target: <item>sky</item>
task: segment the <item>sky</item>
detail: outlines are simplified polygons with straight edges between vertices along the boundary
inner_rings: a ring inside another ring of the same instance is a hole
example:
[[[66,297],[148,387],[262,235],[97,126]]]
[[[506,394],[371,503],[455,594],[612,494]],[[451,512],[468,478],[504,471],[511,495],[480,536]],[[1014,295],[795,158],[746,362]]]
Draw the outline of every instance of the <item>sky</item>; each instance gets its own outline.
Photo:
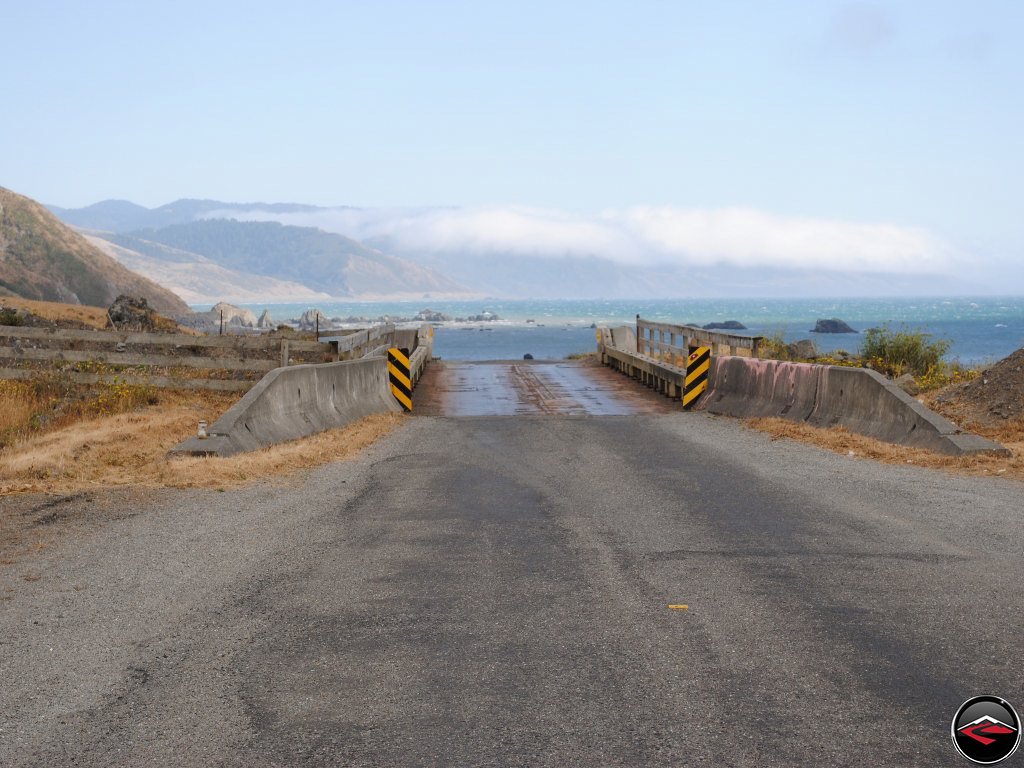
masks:
[[[388,231],[462,246],[580,252],[597,246],[623,259],[664,258],[810,266],[837,262],[884,270],[987,276],[992,286],[1024,293],[1024,234],[1018,188],[1024,175],[1024,45],[1024,3],[1006,0],[854,2],[820,0],[624,2],[389,2],[68,2],[0,0],[6,68],[0,118],[0,185],[50,204],[73,208],[114,197],[153,207],[182,197],[358,206],[370,210],[359,226],[389,218]]]

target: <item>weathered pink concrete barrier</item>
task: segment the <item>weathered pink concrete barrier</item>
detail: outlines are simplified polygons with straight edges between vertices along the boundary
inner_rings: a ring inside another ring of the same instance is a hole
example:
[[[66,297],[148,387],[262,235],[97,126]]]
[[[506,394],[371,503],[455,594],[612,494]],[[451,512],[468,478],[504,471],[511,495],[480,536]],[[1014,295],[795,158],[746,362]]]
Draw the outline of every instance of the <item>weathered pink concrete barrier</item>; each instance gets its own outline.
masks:
[[[888,442],[922,448],[950,455],[977,453],[1009,453],[1003,446],[979,436],[967,433],[905,393],[889,380],[872,370],[726,356],[712,357],[708,391],[697,408],[712,413],[740,417],[779,417],[823,427],[842,426],[852,431]]]

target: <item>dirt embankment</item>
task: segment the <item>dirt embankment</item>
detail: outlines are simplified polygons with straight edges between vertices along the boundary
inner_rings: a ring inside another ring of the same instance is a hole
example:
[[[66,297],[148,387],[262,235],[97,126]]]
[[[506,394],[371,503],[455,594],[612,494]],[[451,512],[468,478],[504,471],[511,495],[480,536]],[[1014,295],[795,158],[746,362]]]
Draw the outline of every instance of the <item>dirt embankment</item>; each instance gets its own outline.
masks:
[[[978,429],[1006,430],[1015,424],[1019,426],[1024,418],[1024,347],[996,363],[971,381],[945,389],[932,396],[930,405],[961,422],[968,423]]]

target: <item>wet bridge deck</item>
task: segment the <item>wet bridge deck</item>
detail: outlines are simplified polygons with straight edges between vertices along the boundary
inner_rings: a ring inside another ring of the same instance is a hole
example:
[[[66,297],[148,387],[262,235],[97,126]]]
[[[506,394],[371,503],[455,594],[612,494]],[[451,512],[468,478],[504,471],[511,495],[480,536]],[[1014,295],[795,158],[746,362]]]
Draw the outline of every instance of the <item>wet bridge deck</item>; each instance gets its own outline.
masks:
[[[643,389],[633,382],[605,367],[587,363],[528,361],[497,361],[493,362],[456,362],[436,363],[428,367],[415,392],[415,413],[423,415],[461,416],[546,415],[577,416],[614,416],[670,412],[678,410],[678,405]]]

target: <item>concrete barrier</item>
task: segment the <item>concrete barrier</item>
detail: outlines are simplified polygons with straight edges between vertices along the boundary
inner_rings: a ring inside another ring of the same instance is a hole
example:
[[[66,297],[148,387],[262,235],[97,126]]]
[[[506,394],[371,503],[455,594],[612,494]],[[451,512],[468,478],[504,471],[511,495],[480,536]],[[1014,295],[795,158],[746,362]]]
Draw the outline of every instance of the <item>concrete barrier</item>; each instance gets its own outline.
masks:
[[[823,427],[842,426],[854,432],[892,443],[917,447],[949,455],[980,453],[1009,454],[1004,447],[990,440],[964,432],[905,393],[889,380],[872,370],[725,356],[712,358],[709,391],[696,409],[736,417],[779,417]]]
[[[637,341],[634,329],[628,326],[613,327],[610,330],[613,346],[620,351],[637,354]]]
[[[373,357],[359,360],[315,365],[301,365],[278,368],[270,372],[208,429],[210,437],[206,439],[190,438],[171,451],[169,455],[205,455],[228,456],[346,425],[368,415],[385,412],[401,412],[401,408],[390,393],[386,357]]]
[[[811,424],[824,427],[841,425],[853,431],[885,441],[922,448],[950,455],[980,453],[1011,454],[1006,448],[995,442],[974,434],[964,432],[952,422],[933,412],[880,374],[872,370],[847,368],[835,366],[820,366],[822,370],[819,380],[817,403],[814,411],[807,420]]]
[[[697,409],[745,418],[764,417],[781,417],[796,420],[807,420],[815,410],[821,366],[730,356],[712,356],[708,391]]]

